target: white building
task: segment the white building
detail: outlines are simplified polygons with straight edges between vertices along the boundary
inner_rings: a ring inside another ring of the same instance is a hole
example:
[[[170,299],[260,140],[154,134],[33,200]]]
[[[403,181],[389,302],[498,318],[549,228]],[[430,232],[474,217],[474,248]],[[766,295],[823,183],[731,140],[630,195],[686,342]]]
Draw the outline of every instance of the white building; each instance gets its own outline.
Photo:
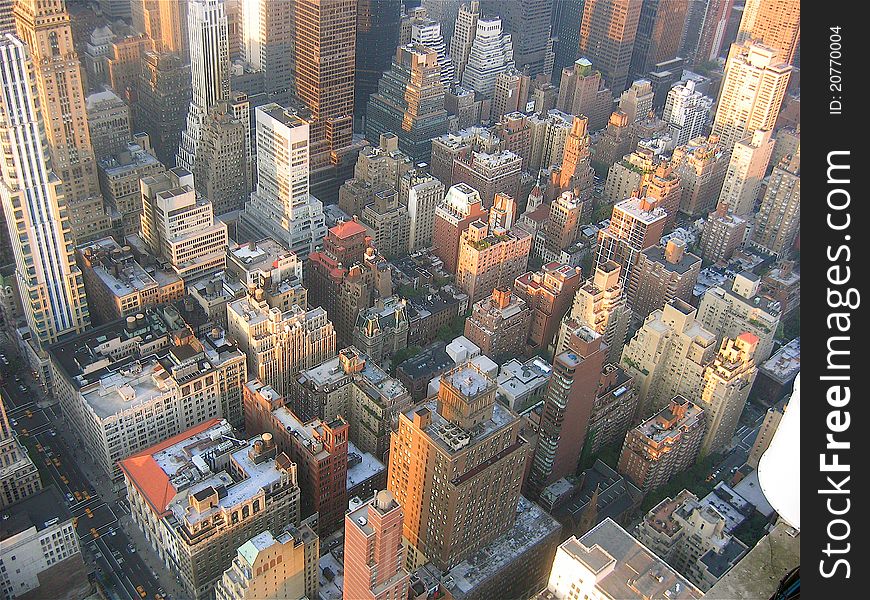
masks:
[[[140,185],[142,191],[143,213],[141,223],[142,237],[155,255],[169,262],[178,275],[186,281],[204,276],[223,268],[225,264],[228,236],[226,223],[215,220],[211,201],[197,196],[194,187],[194,176],[180,166],[162,173],[142,179]]]
[[[411,27],[411,43],[423,45],[435,51],[438,56],[437,62],[440,69],[441,80],[446,91],[453,82],[455,75],[455,67],[450,55],[448,54],[445,42],[441,32],[441,25],[436,21],[426,18],[420,18],[413,21]]]
[[[314,250],[316,245],[327,235],[322,203],[309,192],[309,167],[310,151],[309,124],[293,111],[272,103],[256,108],[257,180],[257,186],[240,217],[240,238],[260,239],[272,236],[293,251],[303,260]]]
[[[695,90],[695,82],[690,80],[678,84],[671,88],[667,96],[662,119],[669,124],[669,130],[674,147],[686,144],[690,140],[703,135],[710,121],[713,99],[706,96]]]
[[[502,33],[502,23],[500,18],[479,18],[475,35],[462,76],[461,83],[464,88],[471,89],[484,98],[491,99],[494,95],[496,79],[499,73],[503,73],[514,66],[513,51],[511,35]]]
[[[192,97],[188,112],[186,129],[182,133],[177,159],[178,165],[192,172],[197,153],[197,147],[201,139],[203,123],[211,108],[230,98],[230,71],[228,21],[223,0],[189,0],[187,6],[187,21],[192,91]]]
[[[456,81],[461,81],[477,31],[477,23],[481,13],[479,0],[471,0],[471,2],[462,4],[459,8],[453,30],[453,34],[450,41],[450,55],[454,61]]]
[[[432,246],[434,231],[434,222],[436,209],[445,198],[445,186],[436,178],[430,174],[412,170],[402,176],[400,183],[400,203],[407,201],[408,214],[410,218],[409,246],[408,251],[412,252]]]
[[[14,256],[19,290],[32,341],[40,348],[52,343],[67,332],[80,332],[89,326],[90,320],[82,275],[75,263],[69,208],[63,193],[62,182],[53,171],[30,57],[26,45],[10,33],[0,38],[0,82],[4,91],[0,99],[0,140],[2,144],[2,180],[0,184],[0,196]]]
[[[733,44],[730,49],[718,100],[712,133],[719,136],[721,144],[728,152],[738,142],[755,130],[773,130],[790,78],[792,67],[778,59],[776,50],[759,44],[747,43],[743,45]]]

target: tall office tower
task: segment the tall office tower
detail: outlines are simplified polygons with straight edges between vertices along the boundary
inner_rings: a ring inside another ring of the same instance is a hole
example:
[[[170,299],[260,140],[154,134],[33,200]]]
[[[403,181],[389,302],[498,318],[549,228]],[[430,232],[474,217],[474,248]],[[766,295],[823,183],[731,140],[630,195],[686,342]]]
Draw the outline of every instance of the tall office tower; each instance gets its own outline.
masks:
[[[402,599],[408,597],[410,573],[404,568],[406,551],[402,538],[404,515],[403,510],[390,490],[379,490],[373,499],[346,514],[345,521],[344,587],[343,596],[344,600],[383,600]]]
[[[148,134],[158,159],[164,164],[169,165],[174,164],[191,99],[191,67],[176,54],[163,54],[147,51],[142,56],[142,68],[137,87],[137,101],[134,106],[134,126],[136,131],[143,131]]]
[[[38,492],[42,489],[42,484],[38,470],[26,450],[16,437],[8,419],[4,400],[0,397],[0,466],[0,510]]]
[[[390,132],[398,136],[398,148],[416,162],[429,162],[431,155],[431,140],[447,132],[447,112],[444,107],[444,86],[441,82],[437,51],[416,43],[397,48],[390,70],[384,73],[378,85],[378,91],[370,96],[367,109],[366,138],[376,143],[382,134]]]
[[[673,86],[667,95],[662,119],[669,124],[669,132],[676,147],[685,144],[690,140],[703,135],[710,121],[713,99],[695,90],[695,81],[690,80]]]
[[[579,35],[579,56],[586,57],[601,70],[604,79],[614,94],[620,94],[627,86],[631,64],[633,48],[638,27],[643,0],[586,0]]]
[[[571,308],[577,291],[581,283],[580,268],[550,262],[538,271],[530,271],[517,278],[514,283],[514,290],[517,296],[525,300],[532,311],[532,318],[528,342],[529,347],[535,351],[547,351],[553,344],[561,322]]]
[[[696,318],[696,309],[680,299],[674,299],[649,315],[632,340],[625,346],[620,365],[633,377],[638,389],[639,405],[639,417],[644,418],[658,410],[677,394],[692,398],[699,398],[704,370],[714,358],[718,347],[716,335],[706,325]]]
[[[679,211],[693,218],[703,217],[713,210],[719,197],[728,166],[728,156],[726,151],[713,135],[707,138],[701,137],[693,139],[686,144],[674,149],[670,165],[676,175],[680,178],[683,194]]]
[[[781,320],[781,306],[779,302],[762,296],[759,292],[760,278],[752,272],[744,272],[736,275],[733,279],[710,289],[703,295],[697,312],[699,320],[707,330],[715,331],[721,341],[726,337],[735,338],[745,331],[759,337],[754,356],[756,363],[761,364],[770,356],[773,347],[775,334]]]
[[[451,57],[448,53],[441,31],[441,24],[429,18],[419,18],[412,21],[411,44],[421,45],[437,52],[437,61],[440,71],[440,79],[446,91],[454,81],[455,73],[455,67]]]
[[[293,29],[293,2],[276,2],[272,0],[239,0],[239,37],[241,58],[255,70],[264,72],[264,91],[272,100],[283,103],[289,101],[292,83]]]
[[[557,196],[550,204],[546,222],[543,226],[543,249],[548,257],[559,257],[561,252],[571,246],[578,240],[583,220],[581,216],[584,212],[584,202],[570,190]]]
[[[680,55],[688,60],[691,65],[696,66],[715,59],[719,54],[724,42],[727,26],[730,21],[734,0],[691,0],[689,4],[687,18],[680,50]]]
[[[140,181],[143,210],[141,222],[141,235],[154,255],[167,261],[181,278],[189,281],[221,269],[225,266],[228,236],[226,223],[215,220],[212,203],[208,200],[196,197],[193,175],[180,167],[148,177]]]
[[[478,220],[470,224],[461,237],[456,275],[456,285],[468,295],[471,302],[476,302],[486,297],[495,289],[511,285],[514,280],[526,271],[533,238],[532,234],[519,225],[507,230],[495,227],[491,229],[487,223]]]
[[[230,100],[230,72],[228,28],[224,2],[220,0],[188,0],[188,26],[190,57],[192,98],[188,111],[186,129],[182,132],[176,164],[189,171],[194,172],[194,166],[198,157],[198,146],[201,140],[204,123],[210,111],[220,103]]]
[[[784,158],[771,174],[757,217],[751,241],[752,244],[780,257],[787,257],[791,252],[800,230],[800,153],[791,157]]]
[[[310,167],[314,189],[319,190],[335,177],[336,161],[352,142],[354,105],[354,74],[356,47],[357,0],[297,0],[294,4],[294,32],[296,95],[310,111]]]
[[[86,99],[86,107],[88,118],[88,126],[93,149],[97,162],[108,156],[115,154],[124,150],[131,139],[130,111],[128,105],[118,96],[110,90],[91,94]]]
[[[645,77],[657,64],[672,60],[678,56],[682,37],[687,18],[689,2],[685,0],[643,0],[632,54],[630,72],[633,78]]]
[[[588,431],[588,425],[597,394],[597,388],[607,353],[602,337],[592,329],[584,326],[572,333],[568,345],[568,350],[556,356],[545,394],[537,440],[526,485],[526,494],[536,499],[547,486],[566,476],[575,474]]]
[[[96,163],[87,125],[87,115],[81,70],[71,33],[69,16],[63,0],[38,1],[34,0],[22,0],[15,4],[14,13],[19,36],[27,45],[30,51],[48,147],[51,154],[52,168],[63,184],[63,192],[70,215],[69,224],[76,242],[82,242],[103,237],[111,229],[111,221],[99,192]]]
[[[215,586],[215,600],[261,600],[265,598],[318,598],[319,578],[319,559],[320,541],[316,533],[307,524],[297,528],[290,524],[277,534],[267,530],[254,536],[239,547],[230,567],[224,571],[222,578]]]
[[[495,85],[497,75],[515,66],[513,55],[513,45],[511,35],[502,32],[502,19],[482,16],[477,21],[477,28],[462,76],[461,83],[463,87],[474,91],[482,97],[490,99],[494,97]]]
[[[759,339],[751,333],[743,333],[736,337],[723,339],[719,352],[711,365],[704,372],[699,404],[705,410],[707,427],[701,449],[701,455],[724,451],[733,437],[757,373],[753,357]]]
[[[356,52],[355,63],[354,113],[357,122],[366,115],[366,108],[370,95],[376,92],[382,75],[389,69],[397,47],[401,45],[399,39],[402,3],[392,0],[357,0],[356,27],[357,45],[366,51]]]
[[[588,117],[590,130],[594,131],[605,126],[613,109],[613,98],[611,88],[607,88],[601,72],[593,69],[593,63],[588,59],[584,57],[577,60],[570,66],[563,69],[556,106],[560,111],[572,115],[582,115]]]
[[[8,33],[0,42],[0,79],[6,92],[0,101],[0,137],[3,143],[2,183],[0,189],[6,221],[15,259],[17,283],[32,340],[38,352],[67,332],[81,333],[89,326],[90,321],[81,270],[75,265],[71,224],[63,184],[53,170],[50,148],[43,122],[47,120],[41,109],[33,63],[24,43]],[[86,129],[86,122],[82,121],[79,126]]]
[[[250,189],[247,165],[247,129],[244,123],[234,117],[229,107],[225,104],[219,104],[210,110],[202,125],[202,132],[198,150],[198,157],[194,165],[194,181],[198,194],[211,201],[216,216],[243,210],[250,193]]]
[[[732,45],[725,67],[724,76],[717,103],[717,109],[714,119],[712,133],[719,136],[721,145],[726,152],[730,152],[734,145],[756,130],[773,130],[787,87],[792,67],[778,59],[776,50],[755,44],[747,43],[743,45]]]
[[[553,0],[482,0],[482,10],[489,15],[497,15],[501,18],[504,30],[510,34],[513,43],[514,59],[517,69],[533,78],[540,74],[551,77],[553,56],[546,56],[553,51],[549,44],[551,36],[550,24],[553,7]],[[547,71],[548,64],[551,68]]]
[[[634,81],[630,87],[621,94],[619,98],[618,109],[622,112],[626,114],[631,123],[645,121],[653,110],[654,93],[651,82],[646,79],[639,79]]]
[[[691,467],[697,459],[704,434],[706,414],[702,407],[680,395],[676,395],[663,407],[647,418],[627,434],[619,459],[618,471],[626,476],[642,491],[649,492],[665,485],[674,476]]]
[[[430,560],[441,570],[448,570],[513,527],[528,450],[525,443],[519,436],[520,418],[496,401],[497,383],[471,362],[465,362],[441,375],[438,396],[400,415],[398,427],[391,435],[388,475],[388,487],[405,511],[403,534],[408,543],[408,564],[415,567]]]
[[[180,0],[173,2],[168,2],[161,0],[131,0],[131,18],[133,29],[148,36],[152,41],[152,49],[158,53],[173,53],[179,56],[184,63],[188,56],[188,48],[187,19],[188,5],[192,0]]]
[[[588,598],[619,598],[625,600],[639,600],[650,597],[664,597],[674,600],[700,600],[704,594],[663,560],[638,541],[609,517],[580,538],[573,536],[559,546],[552,567],[546,589],[532,600],[568,600],[582,594]],[[598,558],[607,555],[610,566],[607,570],[601,570]],[[640,581],[648,582],[648,587],[638,588]],[[639,580],[638,574],[643,574]]]
[[[530,85],[530,80],[528,76],[521,73],[514,69],[497,74],[493,99],[490,111],[490,122],[498,122],[503,115],[519,111],[524,112],[527,104]]]
[[[450,41],[450,55],[454,63],[456,81],[461,81],[470,53],[477,30],[477,22],[481,15],[480,0],[472,0],[467,3],[463,3],[459,8],[453,31],[453,35]]]
[[[771,136],[771,132],[764,130],[756,130],[748,137],[736,143],[733,149],[719,198],[719,204],[727,206],[728,212],[738,216],[750,215],[754,212],[755,206],[775,143]]]
[[[257,186],[239,219],[240,234],[250,239],[261,239],[271,237],[278,240],[304,260],[315,248],[326,234],[322,203],[309,192],[310,137],[310,125],[293,111],[274,103],[256,107],[257,171]]]
[[[664,244],[651,247],[640,254],[639,259],[632,272],[628,287],[628,299],[635,323],[642,323],[650,313],[665,306],[669,302],[675,298],[688,302],[692,299],[692,293],[701,269],[702,263],[700,258],[686,250],[686,243],[681,239],[674,238]]]
[[[442,260],[445,270],[451,273],[455,273],[457,269],[461,236],[468,228],[472,222],[487,218],[488,213],[483,207],[482,201],[479,193],[467,184],[462,183],[449,187],[443,201],[437,207],[435,212],[433,232],[433,253]]]
[[[251,295],[227,304],[228,335],[237,341],[241,350],[246,354],[249,374],[275,389],[281,396],[288,396],[290,383],[298,372],[311,368],[334,356],[336,351],[336,338],[333,326],[322,306],[305,310],[296,305],[285,311],[270,306],[264,301]]]
[[[432,247],[434,236],[435,213],[437,208],[444,199],[445,195],[444,185],[436,178],[428,173],[412,169],[402,176],[400,184],[400,203],[406,204],[410,220],[410,228],[408,250],[412,253],[418,250]]]
[[[272,436],[268,433],[247,441],[238,440],[239,435],[226,420],[211,419],[123,460],[120,464],[134,521],[141,530],[146,532],[161,560],[174,566],[187,598],[198,600],[212,598],[225,570],[231,567],[239,548],[254,536],[266,531],[281,532],[288,524],[300,526],[300,493],[297,481],[297,466],[284,452],[278,452]]]
[[[744,9],[738,32],[737,39],[738,45],[747,41],[757,42],[775,50],[777,59],[788,64],[794,64],[795,55],[800,38],[800,0],[747,0]]]
[[[561,164],[554,172],[558,169],[557,189],[563,192],[572,191],[583,201],[591,199],[594,183],[594,171],[591,166],[590,137],[588,127],[588,119],[583,116],[575,116],[572,122],[571,129],[566,138]]]
[[[594,274],[585,281],[576,292],[571,311],[560,327],[556,350],[557,355],[566,351],[571,334],[581,327],[588,326],[602,336],[603,342],[608,348],[607,363],[618,363],[625,343],[631,314],[620,276],[621,267],[613,261],[608,261],[596,267]]]
[[[625,288],[630,280],[631,271],[642,251],[659,243],[667,216],[665,210],[654,200],[633,197],[618,203],[614,207],[608,228],[598,233],[598,250],[595,263],[596,269],[611,259],[621,266],[620,278]]]
[[[677,216],[682,198],[682,182],[680,178],[675,172],[670,162],[663,161],[657,165],[652,173],[646,174],[643,184],[642,191],[647,197],[656,200],[661,207],[667,212],[667,217],[664,230],[668,230],[676,224]]]
[[[579,32],[583,14],[583,7],[585,0],[554,0],[551,21],[551,33],[555,41],[554,48],[554,69],[553,73],[554,83],[559,84],[562,74],[562,70],[574,64],[578,57],[579,41]]]

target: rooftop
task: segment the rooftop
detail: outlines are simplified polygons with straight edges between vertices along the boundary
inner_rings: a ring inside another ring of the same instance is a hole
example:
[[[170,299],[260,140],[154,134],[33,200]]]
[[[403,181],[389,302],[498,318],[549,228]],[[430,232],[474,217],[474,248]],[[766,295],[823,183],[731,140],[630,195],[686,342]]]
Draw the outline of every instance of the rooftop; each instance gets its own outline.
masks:
[[[697,256],[687,251],[682,256],[678,262],[672,263],[665,258],[665,248],[662,244],[657,246],[653,246],[643,251],[643,254],[647,260],[657,263],[667,271],[681,275],[685,274],[696,265],[700,265],[701,259]]]
[[[33,527],[39,532],[57,523],[69,520],[72,516],[67,509],[65,501],[55,485],[49,485],[37,493],[4,508],[0,512],[0,538],[5,542],[8,538],[23,532]]]
[[[349,490],[353,487],[386,471],[386,466],[375,458],[372,454],[359,450],[352,442],[348,442],[347,459],[347,489]]]
[[[762,364],[761,370],[771,375],[779,381],[785,382],[795,376],[800,369],[800,339],[799,337],[792,340],[780,348],[775,354]]]

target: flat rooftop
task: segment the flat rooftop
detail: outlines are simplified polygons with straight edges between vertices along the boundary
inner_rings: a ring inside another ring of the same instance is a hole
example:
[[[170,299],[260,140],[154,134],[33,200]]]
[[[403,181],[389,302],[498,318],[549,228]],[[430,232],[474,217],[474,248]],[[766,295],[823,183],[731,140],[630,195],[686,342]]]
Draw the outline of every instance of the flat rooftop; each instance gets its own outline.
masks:
[[[780,381],[785,382],[795,376],[800,370],[800,338],[795,338],[783,346],[770,358],[762,364],[761,370],[771,375],[776,379]]]
[[[386,466],[375,458],[372,454],[359,450],[352,442],[348,442],[348,448],[347,489],[349,490],[355,486],[386,471]]]
[[[0,539],[4,541],[35,526],[37,532],[41,531],[55,523],[68,521],[72,516],[67,509],[65,501],[55,485],[50,485],[37,493],[4,508],[0,512]]]

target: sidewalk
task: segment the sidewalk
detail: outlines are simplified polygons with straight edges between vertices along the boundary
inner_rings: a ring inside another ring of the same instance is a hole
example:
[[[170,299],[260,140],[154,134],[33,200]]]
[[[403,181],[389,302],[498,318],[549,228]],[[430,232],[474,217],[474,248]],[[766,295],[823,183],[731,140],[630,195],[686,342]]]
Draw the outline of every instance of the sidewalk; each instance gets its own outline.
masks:
[[[131,516],[126,514],[117,519],[129,539],[135,547],[138,554],[149,570],[155,573],[160,584],[173,599],[182,599],[186,597],[183,586],[178,582],[176,574],[170,571],[151,548],[138,527],[133,521]]]

